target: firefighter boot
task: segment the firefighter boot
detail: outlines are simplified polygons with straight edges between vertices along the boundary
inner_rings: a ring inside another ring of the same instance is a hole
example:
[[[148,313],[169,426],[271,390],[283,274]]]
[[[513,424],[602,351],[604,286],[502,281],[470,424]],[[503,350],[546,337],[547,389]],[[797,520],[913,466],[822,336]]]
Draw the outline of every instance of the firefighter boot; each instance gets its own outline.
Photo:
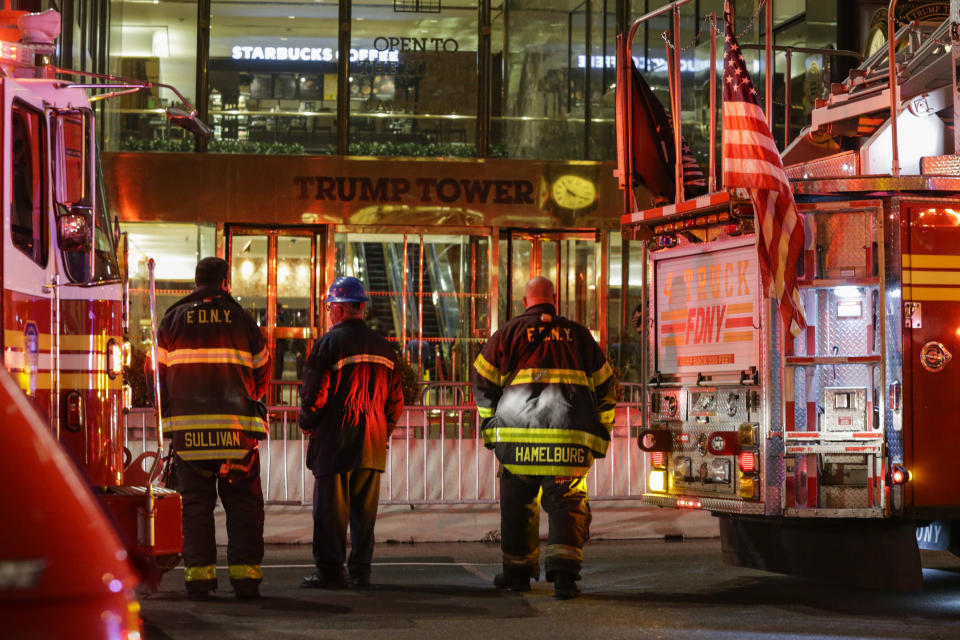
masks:
[[[556,599],[564,600],[576,598],[580,595],[580,590],[576,583],[578,576],[571,573],[558,571],[553,574],[554,591],[554,595]]]
[[[512,591],[521,592],[530,591],[530,575],[528,571],[519,571],[514,567],[504,567],[503,571],[495,576],[493,582],[494,586],[498,589],[508,589]]]

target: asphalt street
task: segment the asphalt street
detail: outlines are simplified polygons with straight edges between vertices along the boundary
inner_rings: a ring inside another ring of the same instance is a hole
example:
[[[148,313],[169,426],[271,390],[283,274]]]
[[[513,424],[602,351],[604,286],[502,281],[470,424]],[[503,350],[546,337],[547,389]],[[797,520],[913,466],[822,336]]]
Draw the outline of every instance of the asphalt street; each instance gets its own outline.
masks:
[[[379,639],[509,639],[566,638],[724,640],[845,638],[849,639],[960,638],[960,560],[943,552],[924,552],[924,592],[908,594],[886,593],[819,583],[724,565],[717,539],[677,542],[651,541],[592,542],[586,547],[581,597],[567,602],[554,599],[552,585],[540,581],[527,593],[496,591],[490,581],[501,565],[496,543],[378,544],[374,560],[372,589],[335,591],[299,588],[300,578],[313,570],[309,545],[270,545],[264,563],[263,599],[252,602],[235,600],[226,577],[224,557],[219,564],[220,588],[210,602],[191,602],[184,597],[182,567],[168,573],[157,591],[142,598],[146,635],[149,640],[307,638]]]

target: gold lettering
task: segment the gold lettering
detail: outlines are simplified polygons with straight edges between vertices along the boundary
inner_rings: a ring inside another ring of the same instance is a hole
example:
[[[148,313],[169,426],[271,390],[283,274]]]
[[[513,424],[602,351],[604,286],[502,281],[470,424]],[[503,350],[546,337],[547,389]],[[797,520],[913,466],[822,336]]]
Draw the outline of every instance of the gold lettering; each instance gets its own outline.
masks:
[[[706,290],[707,272],[705,268],[699,267],[696,272],[697,278],[697,295],[698,299],[706,299]]]
[[[194,319],[195,311],[193,310],[189,310],[186,315],[187,323],[188,324],[192,324],[194,323]]]
[[[204,324],[208,322],[207,317],[207,309],[199,309],[197,313],[199,323]]]
[[[720,275],[721,265],[711,265],[710,268],[711,294],[714,299],[720,298],[721,294]]]
[[[683,279],[685,287],[685,296],[682,302],[690,301],[691,297],[690,287],[694,277],[694,272],[691,268],[683,271]]]
[[[560,332],[559,328],[555,327],[551,329],[551,331],[550,336],[551,340],[559,340],[560,338]]]
[[[534,327],[528,327],[526,330],[528,342],[532,342],[533,341],[533,337]]]
[[[573,341],[570,334],[571,330],[568,328],[564,328],[564,333],[565,331],[567,341],[569,342],[573,342]]]
[[[193,435],[191,432],[187,432],[186,434],[185,432],[185,446],[189,448],[193,448]]]
[[[230,314],[230,310],[223,310],[224,317],[224,321],[225,323],[229,323],[230,321],[230,317],[229,319]]]
[[[747,278],[747,270],[749,265],[748,261],[744,260],[738,262],[738,295],[749,295],[750,293],[749,284]]]

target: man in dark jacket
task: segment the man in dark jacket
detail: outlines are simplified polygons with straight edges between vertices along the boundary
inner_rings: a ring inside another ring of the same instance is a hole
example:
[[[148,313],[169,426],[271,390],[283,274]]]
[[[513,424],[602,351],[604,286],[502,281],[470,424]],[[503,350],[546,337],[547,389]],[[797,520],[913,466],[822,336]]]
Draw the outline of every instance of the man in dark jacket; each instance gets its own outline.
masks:
[[[367,327],[363,319],[366,296],[360,281],[351,277],[340,277],[331,285],[325,304],[331,329],[313,348],[304,368],[300,425],[310,436],[306,463],[315,476],[313,503],[314,528],[313,551],[317,571],[302,580],[301,587],[342,589],[348,585],[344,567],[348,523],[350,530],[351,550],[347,563],[350,585],[361,587],[369,585],[374,542],[374,530],[379,498],[380,475],[384,471],[389,437],[401,414],[404,400],[396,352],[385,339]]]
[[[538,276],[527,284],[523,299],[527,312],[509,321],[490,338],[474,363],[473,383],[485,446],[494,448],[500,464],[502,572],[494,580],[495,587],[521,591],[529,590],[530,579],[539,578],[539,498],[542,489],[542,505],[549,515],[549,534],[545,560],[546,580],[554,583],[555,597],[563,599],[577,597],[583,547],[589,536],[590,512],[585,480],[594,458],[605,455],[614,418],[615,380],[606,358],[586,327],[557,315],[555,290],[552,281]]]
[[[258,441],[266,436],[265,407],[257,400],[268,390],[270,363],[266,342],[252,317],[229,295],[228,264],[220,258],[208,257],[197,263],[195,278],[197,291],[173,304],[162,319],[158,331],[158,365],[164,433],[173,440],[175,486],[183,497],[182,526],[186,589],[191,599],[206,600],[217,585],[214,510],[218,492],[227,515],[229,576],[238,599],[258,598],[262,572],[264,510],[259,471]]]

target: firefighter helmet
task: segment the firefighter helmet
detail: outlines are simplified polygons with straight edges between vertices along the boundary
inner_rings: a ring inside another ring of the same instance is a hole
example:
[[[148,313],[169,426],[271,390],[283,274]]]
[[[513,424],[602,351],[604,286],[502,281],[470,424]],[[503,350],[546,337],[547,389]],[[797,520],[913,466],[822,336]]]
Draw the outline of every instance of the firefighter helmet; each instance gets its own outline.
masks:
[[[329,289],[328,295],[324,302],[355,302],[353,303],[365,302],[369,300],[365,293],[362,283],[356,278],[348,276],[341,276],[334,281]]]

